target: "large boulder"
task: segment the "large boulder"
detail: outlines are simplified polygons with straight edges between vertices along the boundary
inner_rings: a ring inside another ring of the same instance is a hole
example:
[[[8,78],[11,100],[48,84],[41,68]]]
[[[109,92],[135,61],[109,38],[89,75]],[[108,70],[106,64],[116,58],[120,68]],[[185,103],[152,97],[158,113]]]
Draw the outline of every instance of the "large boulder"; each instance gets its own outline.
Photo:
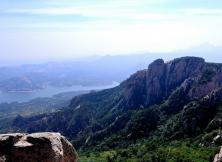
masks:
[[[216,154],[213,162],[222,162],[222,147],[220,151],[218,154]]]
[[[65,137],[61,136],[61,134],[57,133],[52,133],[46,132],[44,133],[22,134],[21,133],[11,134],[4,134],[0,135],[0,162],[77,162],[78,157],[76,152],[73,146],[72,145]]]

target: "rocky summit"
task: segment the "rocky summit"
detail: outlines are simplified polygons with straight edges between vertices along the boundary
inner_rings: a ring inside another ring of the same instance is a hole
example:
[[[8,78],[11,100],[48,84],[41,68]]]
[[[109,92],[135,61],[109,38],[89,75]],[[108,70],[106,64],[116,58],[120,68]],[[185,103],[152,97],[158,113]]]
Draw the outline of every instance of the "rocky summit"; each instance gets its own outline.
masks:
[[[24,134],[20,133],[10,134],[4,134],[0,135],[0,162],[77,162],[78,157],[76,152],[72,145],[66,138],[62,136],[58,133],[49,133],[45,132],[47,133],[42,133]]]

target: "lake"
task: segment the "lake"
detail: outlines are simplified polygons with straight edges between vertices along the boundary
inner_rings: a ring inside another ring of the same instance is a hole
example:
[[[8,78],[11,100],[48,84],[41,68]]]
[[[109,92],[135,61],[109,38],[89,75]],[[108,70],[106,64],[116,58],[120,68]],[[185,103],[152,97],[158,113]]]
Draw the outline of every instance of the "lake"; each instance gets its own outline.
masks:
[[[6,102],[10,103],[11,102],[25,102],[35,98],[42,97],[51,97],[56,94],[65,92],[78,91],[82,91],[99,90],[106,89],[114,87],[118,85],[118,83],[114,82],[112,83],[114,84],[102,86],[84,86],[78,85],[80,86],[62,87],[47,87],[46,89],[38,90],[31,92],[1,92],[0,90],[0,103]]]

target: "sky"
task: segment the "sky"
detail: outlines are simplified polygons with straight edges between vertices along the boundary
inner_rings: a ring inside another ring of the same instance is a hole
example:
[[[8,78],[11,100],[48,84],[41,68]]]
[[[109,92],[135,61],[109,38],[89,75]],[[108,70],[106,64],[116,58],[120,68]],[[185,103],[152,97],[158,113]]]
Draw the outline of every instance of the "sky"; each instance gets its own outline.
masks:
[[[217,46],[222,46],[222,0],[121,0],[0,0],[0,58],[1,62],[12,62],[20,61],[27,62],[31,60],[69,59],[93,55],[111,55],[146,52],[168,52],[197,46],[204,43],[208,43]]]

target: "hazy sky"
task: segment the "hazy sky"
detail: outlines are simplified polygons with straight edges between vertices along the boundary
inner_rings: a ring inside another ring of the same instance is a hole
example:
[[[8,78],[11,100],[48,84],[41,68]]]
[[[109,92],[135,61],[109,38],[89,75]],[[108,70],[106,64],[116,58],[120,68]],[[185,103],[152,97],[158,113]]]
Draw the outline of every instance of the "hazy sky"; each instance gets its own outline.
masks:
[[[53,58],[69,58],[87,55],[99,55],[127,53],[132,53],[144,51],[169,51],[186,48],[208,42],[215,45],[222,45],[222,0],[127,0],[1,0],[0,5],[0,57],[1,61],[7,61],[36,59],[37,60]]]

